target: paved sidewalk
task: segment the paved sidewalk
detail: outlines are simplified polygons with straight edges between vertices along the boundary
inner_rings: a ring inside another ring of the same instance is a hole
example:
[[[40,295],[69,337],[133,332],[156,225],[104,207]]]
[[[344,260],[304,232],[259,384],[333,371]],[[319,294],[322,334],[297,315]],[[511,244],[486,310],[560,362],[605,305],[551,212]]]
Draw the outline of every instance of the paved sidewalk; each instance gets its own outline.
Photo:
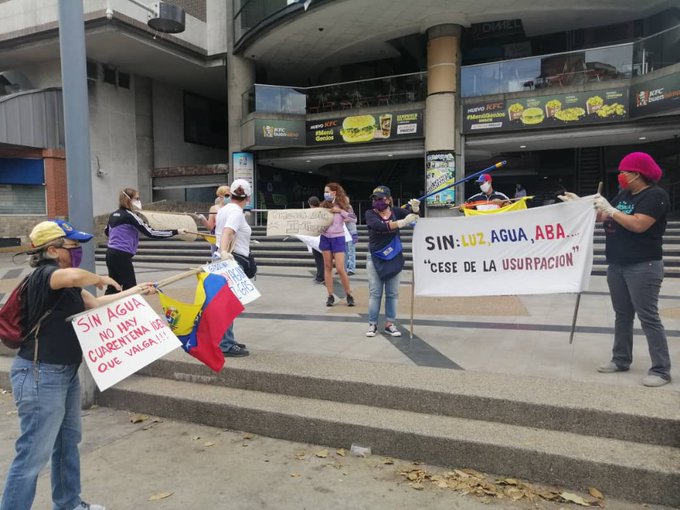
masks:
[[[414,338],[410,339],[410,271],[402,275],[399,311],[399,325],[403,337],[380,334],[373,338],[365,338],[368,285],[363,269],[350,279],[357,304],[354,308],[347,307],[343,299],[337,299],[334,307],[325,307],[326,287],[313,283],[313,272],[307,269],[262,267],[255,283],[263,297],[248,305],[235,324],[236,338],[253,350],[266,350],[486,372],[494,372],[625,385],[639,385],[650,365],[646,342],[637,322],[633,364],[630,371],[624,373],[602,374],[596,372],[596,366],[610,358],[614,317],[604,276],[591,276],[590,291],[583,293],[573,345],[568,342],[576,295],[563,294],[469,298],[415,298]],[[680,279],[666,278],[661,292],[660,309],[667,332],[672,360],[680,361]],[[10,255],[0,253],[0,303],[29,268],[12,264]],[[136,264],[138,281],[156,281],[182,270],[187,266],[156,266]],[[188,301],[193,299],[195,280],[189,278],[176,283],[164,290],[171,296]],[[680,391],[680,383],[675,382],[653,391]],[[336,296],[343,297],[342,289],[336,281]],[[150,302],[158,309],[158,297],[151,297]],[[106,266],[98,266],[97,271],[105,274]]]
[[[558,510],[576,506],[546,502],[533,503],[466,496],[449,489],[439,489],[426,481],[422,490],[413,490],[399,473],[414,469],[425,469],[429,472],[445,473],[449,469],[420,465],[396,459],[392,465],[379,456],[353,457],[348,450],[341,456],[336,449],[267,438],[251,434],[173,421],[104,408],[96,408],[83,412],[84,439],[81,448],[83,498],[90,502],[104,504],[108,510],[249,510],[263,509],[280,510],[406,510],[425,508],[433,510],[534,509]],[[0,485],[4,480],[19,427],[10,393],[0,394]],[[34,509],[51,508],[49,469],[40,475]],[[605,494],[607,508],[622,510],[663,509],[664,507],[639,505],[610,499],[616,495]],[[141,416],[145,418],[141,423],[131,423],[131,418]],[[163,495],[164,499],[150,500]]]

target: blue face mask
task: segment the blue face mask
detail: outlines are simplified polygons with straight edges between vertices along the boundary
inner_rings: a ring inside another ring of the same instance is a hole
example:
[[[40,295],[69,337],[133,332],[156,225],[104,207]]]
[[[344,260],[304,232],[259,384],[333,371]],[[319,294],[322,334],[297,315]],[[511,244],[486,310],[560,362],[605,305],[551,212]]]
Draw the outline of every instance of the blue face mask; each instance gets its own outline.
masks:
[[[334,196],[330,193],[324,193],[324,199],[327,201],[331,202],[334,200]]]

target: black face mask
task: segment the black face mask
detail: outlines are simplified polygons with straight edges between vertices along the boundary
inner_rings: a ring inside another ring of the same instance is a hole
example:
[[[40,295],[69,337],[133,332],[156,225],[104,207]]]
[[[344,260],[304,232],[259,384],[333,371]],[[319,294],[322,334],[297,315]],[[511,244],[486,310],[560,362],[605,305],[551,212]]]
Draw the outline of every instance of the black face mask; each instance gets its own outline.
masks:
[[[373,208],[379,211],[383,211],[387,209],[389,207],[389,203],[387,199],[383,198],[378,198],[380,199],[373,199],[372,204]]]

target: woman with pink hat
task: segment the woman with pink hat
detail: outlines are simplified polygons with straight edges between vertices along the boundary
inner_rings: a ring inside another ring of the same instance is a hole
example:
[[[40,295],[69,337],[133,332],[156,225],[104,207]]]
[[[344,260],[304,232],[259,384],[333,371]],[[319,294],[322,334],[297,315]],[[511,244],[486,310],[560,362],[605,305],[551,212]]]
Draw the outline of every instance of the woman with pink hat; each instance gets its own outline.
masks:
[[[641,384],[655,388],[671,382],[671,364],[666,335],[658,311],[658,298],[664,274],[662,255],[663,234],[666,228],[669,198],[666,192],[657,185],[662,175],[662,170],[650,155],[642,152],[632,152],[620,161],[618,178],[620,190],[611,203],[599,194],[595,196],[594,205],[598,212],[598,220],[603,222],[606,235],[606,258],[608,263],[607,280],[615,315],[615,335],[611,361],[600,366],[597,371],[605,373],[627,371],[632,362],[633,332],[634,317],[636,313],[647,339],[652,365]]]

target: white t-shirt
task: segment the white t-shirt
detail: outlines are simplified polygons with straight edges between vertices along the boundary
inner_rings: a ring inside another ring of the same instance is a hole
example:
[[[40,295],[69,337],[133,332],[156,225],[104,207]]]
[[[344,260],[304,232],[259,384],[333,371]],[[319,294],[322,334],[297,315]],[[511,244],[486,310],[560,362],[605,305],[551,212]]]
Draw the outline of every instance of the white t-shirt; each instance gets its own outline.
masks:
[[[220,208],[217,214],[215,231],[216,237],[216,244],[219,250],[222,235],[224,228],[231,228],[235,233],[234,252],[247,257],[250,251],[250,241],[252,230],[250,226],[246,221],[244,212],[242,208],[235,204],[231,203]]]

